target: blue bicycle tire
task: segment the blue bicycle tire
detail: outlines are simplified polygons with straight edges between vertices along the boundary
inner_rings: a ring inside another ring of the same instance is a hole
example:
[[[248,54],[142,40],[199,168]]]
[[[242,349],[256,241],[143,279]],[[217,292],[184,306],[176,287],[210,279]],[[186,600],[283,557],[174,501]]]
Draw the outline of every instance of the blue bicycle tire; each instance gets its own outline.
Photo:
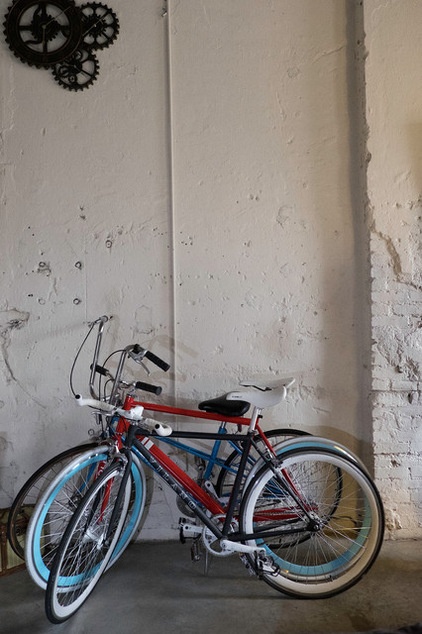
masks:
[[[320,446],[311,440],[307,450],[304,441],[298,446],[277,453],[279,462],[276,472],[288,474],[288,481],[300,495],[310,514],[304,511],[271,469],[266,466],[261,468],[250,483],[242,501],[240,516],[241,529],[245,535],[255,535],[245,541],[249,545],[263,549],[267,561],[258,572],[263,579],[276,590],[297,598],[326,598],[342,592],[359,581],[375,562],[382,544],[384,528],[384,516],[382,502],[376,487],[368,473],[357,458],[340,446]],[[255,558],[248,554],[249,565],[256,568]],[[341,488],[339,489],[339,470],[341,474]]]
[[[8,517],[7,532],[7,538],[14,552],[22,559],[24,559],[25,538],[30,519],[36,504],[43,494],[47,487],[61,470],[77,456],[85,451],[98,445],[98,442],[91,442],[69,448],[50,459],[35,471],[25,482],[15,497],[11,506]]]
[[[91,593],[104,572],[117,545],[128,508],[130,493],[130,480],[125,479],[125,465],[120,460],[116,460],[105,469],[94,482],[82,499],[66,528],[57,551],[48,580],[45,601],[45,608],[48,619],[53,623],[60,623],[68,619],[80,608]]]
[[[76,458],[59,473],[46,490],[35,509],[28,528],[25,549],[25,559],[28,571],[34,582],[42,588],[46,588],[53,560],[61,539],[68,524],[82,497],[92,483],[92,478],[97,477],[97,468],[102,462],[106,463],[113,458],[109,446],[100,446],[87,451]],[[138,459],[134,457],[131,471],[132,479],[132,495],[130,511],[113,555],[109,563],[109,567],[119,558],[132,539],[141,520],[146,498],[146,490],[144,470]]]

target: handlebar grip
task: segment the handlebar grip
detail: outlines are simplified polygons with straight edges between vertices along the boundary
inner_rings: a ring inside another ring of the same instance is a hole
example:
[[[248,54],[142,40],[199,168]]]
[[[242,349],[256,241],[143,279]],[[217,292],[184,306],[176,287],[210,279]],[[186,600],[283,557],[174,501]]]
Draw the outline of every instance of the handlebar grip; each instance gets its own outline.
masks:
[[[107,376],[108,374],[108,373],[107,369],[100,365],[96,364],[95,368],[95,372],[100,374],[103,376]],[[93,368],[93,364],[91,364],[90,369],[92,370]]]
[[[168,371],[170,369],[170,365],[148,350],[147,350],[144,356],[164,371]]]
[[[90,398],[84,398],[79,394],[75,394],[75,398],[77,402],[80,406],[87,406],[102,410],[103,411],[112,413],[116,408],[109,403]]]
[[[157,395],[161,395],[162,389],[160,386],[156,386],[146,383],[139,381],[138,380],[135,384],[135,388],[138,389],[153,393]]]

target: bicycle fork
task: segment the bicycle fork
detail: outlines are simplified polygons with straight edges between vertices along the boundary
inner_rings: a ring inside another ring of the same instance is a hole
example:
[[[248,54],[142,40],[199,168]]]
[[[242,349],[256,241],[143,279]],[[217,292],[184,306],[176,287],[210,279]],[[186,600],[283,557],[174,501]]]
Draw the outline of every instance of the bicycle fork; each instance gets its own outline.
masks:
[[[106,532],[99,538],[94,525],[101,526],[104,519],[109,502],[112,484],[110,480],[106,483],[104,491],[99,491],[96,496],[94,503],[86,520],[84,529],[85,539],[97,541],[99,551],[105,545],[107,545],[114,530],[118,523],[121,511],[121,503],[125,493],[131,470],[132,460],[132,454],[128,449],[124,448],[119,453],[124,455],[124,461],[122,465],[124,471],[123,475],[116,498]]]

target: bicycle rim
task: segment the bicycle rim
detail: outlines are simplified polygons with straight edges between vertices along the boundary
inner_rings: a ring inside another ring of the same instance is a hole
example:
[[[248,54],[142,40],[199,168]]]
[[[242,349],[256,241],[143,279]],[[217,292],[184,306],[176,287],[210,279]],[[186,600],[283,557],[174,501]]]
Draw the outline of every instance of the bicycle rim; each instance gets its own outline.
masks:
[[[292,596],[318,598],[332,596],[350,587],[366,573],[374,562],[382,543],[384,524],[382,504],[375,486],[367,474],[358,465],[331,451],[326,450],[317,452],[305,451],[285,455],[278,471],[282,480],[287,477],[290,486],[295,495],[290,495],[270,469],[264,467],[258,474],[255,482],[250,485],[244,499],[241,512],[241,528],[248,534],[254,533],[258,536],[247,543],[263,547],[268,558],[270,571],[264,570],[263,577],[266,582],[276,589]]]
[[[67,526],[83,496],[104,468],[104,464],[109,458],[109,446],[97,448],[83,454],[66,467],[56,478],[44,495],[34,513],[28,532],[26,555],[27,568],[31,578],[41,587],[45,590],[53,561],[63,535]],[[109,564],[113,565],[121,555],[131,540],[140,522],[146,499],[144,471],[138,460],[134,457],[131,470],[131,479],[132,485],[130,503],[122,533]]]
[[[97,445],[91,442],[68,449],[49,460],[32,474],[21,488],[13,501],[8,518],[7,535],[10,544],[15,553],[24,560],[25,554],[24,549],[27,529],[35,507],[41,497],[49,485],[61,470],[76,456]]]
[[[116,466],[112,465],[97,480],[83,499],[68,526],[58,549],[47,585],[46,600],[46,612],[50,622],[59,623],[69,618],[80,608],[96,586],[111,557],[124,524],[129,503],[131,486],[130,479],[126,484],[124,493],[119,501],[118,494],[125,473],[121,465]],[[117,510],[117,520],[112,526],[114,506],[119,503]]]
[[[28,572],[35,583],[45,589],[55,555],[67,526],[84,495],[98,476],[99,465],[104,466],[109,458],[109,446],[104,446],[91,449],[77,457],[62,470],[51,483],[35,508],[28,527],[25,549],[25,560]]]
[[[146,482],[144,470],[140,461],[133,453],[132,456],[131,477],[132,483],[129,504],[125,522],[120,536],[107,567],[107,570],[115,563],[135,536],[137,532],[144,512],[146,499]]]
[[[215,488],[217,494],[220,498],[228,500],[231,492],[238,469],[240,463],[242,451],[240,447],[238,451],[234,450],[227,458],[224,463],[219,472]],[[299,430],[287,428],[277,428],[265,432],[265,435],[270,442],[272,446],[277,446],[287,440],[298,437],[309,436],[307,432]],[[260,457],[253,449],[248,459],[245,475],[245,481],[250,471]]]

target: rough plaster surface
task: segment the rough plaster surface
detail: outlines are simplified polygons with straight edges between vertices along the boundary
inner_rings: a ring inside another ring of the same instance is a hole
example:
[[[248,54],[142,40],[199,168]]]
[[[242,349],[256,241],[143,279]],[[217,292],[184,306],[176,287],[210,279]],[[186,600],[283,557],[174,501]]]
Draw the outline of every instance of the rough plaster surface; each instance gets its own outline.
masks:
[[[170,398],[190,404],[236,386],[239,379],[252,374],[294,375],[298,380],[287,401],[268,414],[268,426],[296,426],[341,440],[368,459],[372,454],[372,427],[369,406],[369,271],[365,255],[363,214],[365,153],[359,128],[363,101],[362,60],[357,53],[360,4],[323,0],[230,0],[171,0],[164,6],[156,0],[137,3],[121,0],[116,8],[122,29],[114,45],[100,59],[100,76],[91,89],[75,95],[58,88],[47,72],[26,67],[13,57],[3,42],[0,52],[1,95],[1,182],[0,413],[0,505],[6,506],[30,472],[59,449],[83,440],[92,424],[87,414],[73,406],[68,391],[68,369],[85,329],[84,322],[103,313],[116,315],[109,327],[107,351],[135,340],[150,346],[174,365],[170,377],[153,376]],[[153,482],[149,515],[141,535],[147,538],[178,537],[174,530],[179,514],[170,492]],[[387,377],[394,353],[387,336],[391,322],[384,322],[386,354],[379,345],[379,373],[374,365],[374,380],[388,381],[380,391],[374,433],[379,434],[378,422],[391,414],[384,401],[397,396]],[[395,235],[379,221],[373,240],[374,260],[381,267],[392,258]],[[387,500],[397,526],[404,525],[409,535],[417,533],[417,521],[410,526],[399,505],[409,472],[400,471],[400,484]],[[401,394],[408,401],[397,405],[388,428],[393,442],[397,425],[404,426],[401,407],[417,409],[417,385]],[[86,385],[86,373],[80,371],[80,390]],[[0,0],[0,9],[4,12],[9,3]],[[397,352],[404,369],[410,366]]]
[[[361,316],[358,310],[361,280],[355,262],[355,228],[350,194],[349,119],[346,75],[348,47],[346,17],[342,3],[292,3],[262,2],[248,3],[246,11],[222,2],[206,3],[196,10],[197,3],[186,1],[173,4],[171,40],[175,232],[176,314],[180,360],[191,354],[186,374],[178,384],[178,392],[190,396],[194,387],[200,395],[220,385],[228,386],[243,375],[255,372],[297,373],[298,384],[291,397],[287,421],[302,421],[306,427],[333,426],[369,442],[361,417],[361,362],[356,345]],[[273,422],[281,423],[285,408],[273,412]]]
[[[370,212],[372,279],[373,385],[373,410],[375,475],[387,509],[387,527],[394,537],[411,537],[422,534],[422,438],[420,384],[422,361],[422,289],[421,226],[422,214],[421,191],[422,158],[421,115],[422,93],[418,60],[420,56],[416,25],[422,18],[422,6],[416,2],[370,2],[364,2],[366,41],[368,55],[366,67],[367,89],[367,119],[369,130],[368,149],[372,156],[368,169],[368,193]]]

